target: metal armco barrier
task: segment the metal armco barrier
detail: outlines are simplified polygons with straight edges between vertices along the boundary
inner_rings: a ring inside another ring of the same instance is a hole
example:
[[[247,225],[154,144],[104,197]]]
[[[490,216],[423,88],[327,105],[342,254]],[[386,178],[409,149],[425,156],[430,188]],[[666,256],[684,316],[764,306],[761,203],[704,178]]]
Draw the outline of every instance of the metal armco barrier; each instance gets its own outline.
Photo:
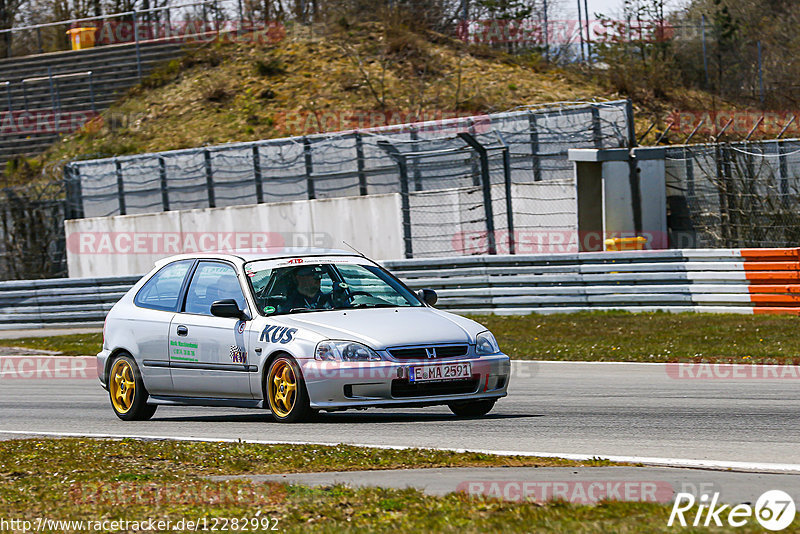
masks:
[[[103,278],[50,279],[44,280],[10,281],[0,283],[0,329],[33,328],[42,328],[52,324],[80,326],[102,326],[106,313],[140,277],[112,277]]]
[[[384,262],[385,266],[414,289],[426,287],[435,289],[440,297],[437,307],[462,314],[492,314],[563,313],[586,311],[624,310],[634,312],[652,311],[760,314],[800,314],[800,249],[702,249],[561,254],[479,256],[395,261]]]
[[[654,311],[800,315],[800,248],[783,249],[703,249],[556,254],[475,256],[385,261],[384,265],[413,289],[432,288],[439,294],[438,308],[464,314],[493,314],[564,313],[583,311],[625,310],[633,312]],[[114,277],[0,282],[0,328],[44,327],[57,324],[100,325],[111,306],[137,281],[139,277]]]

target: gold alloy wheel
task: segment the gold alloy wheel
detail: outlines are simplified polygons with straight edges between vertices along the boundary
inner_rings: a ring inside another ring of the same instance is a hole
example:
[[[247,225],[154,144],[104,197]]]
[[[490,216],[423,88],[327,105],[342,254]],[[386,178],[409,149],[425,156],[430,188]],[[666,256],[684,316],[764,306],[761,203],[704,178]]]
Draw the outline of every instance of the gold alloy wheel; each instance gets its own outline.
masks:
[[[294,370],[289,361],[285,360],[279,360],[272,368],[268,379],[269,391],[268,390],[270,406],[274,413],[280,417],[285,418],[290,414],[295,404],[297,396],[297,381]]]
[[[111,401],[114,407],[120,414],[124,414],[131,410],[136,392],[136,384],[132,367],[128,361],[121,359],[114,364],[111,373],[111,380],[109,381]]]

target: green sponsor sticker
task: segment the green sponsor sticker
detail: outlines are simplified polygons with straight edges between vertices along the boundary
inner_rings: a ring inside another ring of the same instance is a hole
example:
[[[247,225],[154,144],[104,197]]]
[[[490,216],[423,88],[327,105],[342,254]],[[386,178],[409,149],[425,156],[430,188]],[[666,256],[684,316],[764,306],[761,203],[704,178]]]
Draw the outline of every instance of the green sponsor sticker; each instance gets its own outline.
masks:
[[[272,306],[265,306],[263,309],[263,310],[266,314],[270,314],[275,312],[276,310],[276,308]]]

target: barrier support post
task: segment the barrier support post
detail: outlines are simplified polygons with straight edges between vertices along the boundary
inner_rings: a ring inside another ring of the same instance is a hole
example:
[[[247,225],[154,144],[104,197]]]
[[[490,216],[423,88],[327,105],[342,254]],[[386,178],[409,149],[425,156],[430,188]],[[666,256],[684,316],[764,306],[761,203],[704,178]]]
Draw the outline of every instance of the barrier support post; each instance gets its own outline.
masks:
[[[357,161],[357,166],[359,185],[359,195],[364,196],[368,195],[367,179],[365,171],[365,162],[362,136],[359,132],[355,132],[355,141]]]
[[[213,173],[210,151],[206,148],[204,151],[204,162],[206,178],[206,182],[208,197],[209,207],[212,208],[216,207],[214,186]]]
[[[532,166],[534,181],[542,181],[541,170],[541,163],[539,154],[539,138],[535,112],[530,111],[528,116],[529,124],[530,138],[532,157]]]
[[[256,195],[257,203],[260,204],[264,202],[263,194],[262,171],[261,169],[260,154],[258,145],[253,145],[252,152],[254,172],[254,176]]]
[[[121,162],[115,157],[115,167],[117,183],[117,189],[120,215],[127,215],[126,209],[123,174]]]
[[[399,150],[388,141],[384,140],[380,140],[376,144],[387,153],[398,165],[400,176],[401,202],[403,233],[405,258],[409,259],[413,258],[412,239],[410,212],[409,185],[408,169],[406,157],[399,152]]]
[[[168,184],[166,172],[166,165],[165,160],[162,156],[158,158],[159,168],[160,189],[161,191],[162,205],[163,211],[170,211],[170,207],[168,191]]]
[[[481,178],[483,194],[484,211],[486,220],[486,225],[488,248],[489,255],[497,255],[494,219],[491,189],[488,154],[486,149],[471,133],[461,132],[457,135],[478,154],[481,170]]]
[[[312,200],[316,198],[315,189],[315,185],[313,179],[313,164],[311,143],[307,136],[303,137],[305,167],[306,172],[308,200]]]

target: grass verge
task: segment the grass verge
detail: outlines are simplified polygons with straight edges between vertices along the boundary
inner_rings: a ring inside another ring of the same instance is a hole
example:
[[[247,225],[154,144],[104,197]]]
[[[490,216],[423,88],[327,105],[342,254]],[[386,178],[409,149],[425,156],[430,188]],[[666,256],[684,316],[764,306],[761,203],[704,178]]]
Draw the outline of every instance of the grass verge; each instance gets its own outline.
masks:
[[[239,523],[227,522],[228,530],[250,530],[271,528],[292,532],[384,532],[409,531],[434,532],[525,532],[545,530],[549,532],[666,532],[670,506],[662,504],[603,502],[593,506],[562,503],[513,503],[455,493],[435,498],[412,489],[352,488],[338,486],[316,488],[237,481],[213,482],[201,477],[212,474],[267,473],[295,471],[470,465],[576,465],[565,460],[505,457],[423,450],[391,451],[340,446],[336,447],[172,442],[167,441],[50,439],[46,440],[16,440],[0,442],[0,518],[32,521],[42,516],[54,521],[146,521],[206,520],[206,527],[235,518]],[[51,524],[49,530],[70,531],[78,528]],[[736,532],[758,532],[756,525],[750,524]],[[124,530],[107,526],[105,530]]]
[[[73,334],[56,336],[40,337],[32,337],[13,339],[0,339],[0,347],[20,347],[28,349],[37,350],[58,351],[65,355],[73,356],[82,355],[94,355],[101,351],[102,345],[102,333],[91,333],[89,334]]]
[[[800,319],[792,316],[754,316],[731,314],[690,314],[608,312],[568,314],[513,316],[477,316],[473,318],[494,332],[502,349],[514,359],[584,361],[681,362],[719,361],[741,363],[800,363],[800,351],[797,347],[796,332]],[[0,345],[60,351],[67,355],[92,355],[100,351],[103,336],[98,333],[9,340],[0,340]]]
[[[660,313],[639,313],[610,312],[546,315],[508,316],[481,316],[473,318],[494,332],[502,349],[514,359],[583,361],[680,362],[791,363],[800,364],[800,353],[796,340],[796,332],[800,319],[793,316],[761,316],[730,314]]]

